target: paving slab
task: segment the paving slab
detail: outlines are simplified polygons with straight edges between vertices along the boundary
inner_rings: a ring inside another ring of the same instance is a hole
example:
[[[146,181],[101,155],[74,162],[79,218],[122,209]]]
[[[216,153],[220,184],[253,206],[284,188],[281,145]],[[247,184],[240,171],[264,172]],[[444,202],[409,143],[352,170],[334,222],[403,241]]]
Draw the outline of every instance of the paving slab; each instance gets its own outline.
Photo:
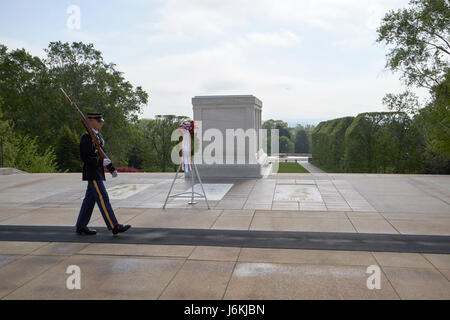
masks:
[[[194,260],[201,260],[224,261],[237,261],[238,257],[241,250],[240,248],[232,247],[219,247],[201,246],[197,246],[189,257],[189,259]]]
[[[229,191],[233,186],[235,184],[225,183],[203,183],[203,189],[202,188],[200,184],[194,184],[194,192],[198,193],[203,194],[203,190],[206,194],[207,198],[213,200],[222,200],[224,197]],[[186,193],[192,192],[192,187],[188,187],[190,188],[182,192],[188,192]]]
[[[391,234],[397,234],[399,233],[387,220],[383,219],[379,219],[369,218],[371,219],[363,218],[350,218],[350,220],[355,229],[360,233],[368,233]]]
[[[389,223],[398,231],[403,234],[422,234],[445,235],[450,235],[450,222],[448,219],[446,220],[402,220],[388,219]]]
[[[249,217],[247,216],[253,217],[255,210],[226,210],[226,209],[222,211],[221,216],[222,217],[228,216],[232,217],[239,216],[244,216]]]
[[[443,299],[448,300],[450,296],[450,282],[437,270],[429,268],[409,268],[385,267],[383,269],[390,282],[395,289],[401,299],[434,299],[432,300]]]
[[[32,255],[39,255],[50,256],[54,255],[59,256],[70,256],[77,253],[81,250],[90,244],[84,243],[75,243],[55,242],[51,242],[29,253]]]
[[[271,209],[274,210],[291,210],[298,211],[299,209],[299,202],[297,201],[273,201]]]
[[[162,245],[129,244],[98,243],[89,244],[79,252],[79,254],[103,255],[133,256],[158,257],[174,257],[185,258],[190,255],[195,247],[193,246]]]
[[[1,207],[0,205],[0,221],[19,216],[23,214],[28,213],[36,208],[30,208],[10,207]]]
[[[345,212],[327,211],[299,211],[295,212],[284,210],[255,210],[254,217],[260,217],[271,218],[269,217],[278,218],[316,218],[321,219],[325,218],[332,219],[344,219],[349,220]]]
[[[426,212],[449,213],[449,204],[435,197],[426,195],[397,195],[393,194],[373,195],[370,194],[365,196],[377,211],[382,212],[413,212],[422,213]]]
[[[429,261],[436,267],[440,270],[446,269],[450,269],[450,255],[446,254],[424,254],[424,257]]]
[[[8,254],[17,255],[25,255],[29,254],[34,251],[49,244],[49,242],[33,242],[13,241],[0,241],[0,254],[5,255],[10,255]]]
[[[381,214],[377,212],[369,212],[365,211],[361,212],[355,211],[345,211],[346,216],[351,219],[355,218],[366,219],[370,218],[377,219],[383,219],[385,218],[384,214]]]
[[[420,189],[424,192],[430,195],[439,197],[442,200],[447,203],[450,203],[450,182],[443,176],[434,176],[431,178],[425,177],[421,175],[412,175],[408,177],[408,178],[416,187]]]
[[[75,226],[77,218],[77,214],[71,213],[60,213],[60,214],[40,212],[35,213],[30,213],[21,215],[14,217],[1,221],[2,224],[7,225],[33,225],[40,226],[38,225],[61,226]],[[91,220],[93,222],[101,217],[101,216],[93,214]]]
[[[226,200],[222,200],[217,203],[218,204],[214,206],[214,209],[242,209],[244,206],[246,202],[246,198],[240,198],[238,199]]]
[[[394,252],[396,253],[388,252],[372,252],[378,264],[383,267],[395,267],[430,268],[435,268],[422,254],[414,253],[404,253]]]
[[[323,250],[281,249],[259,248],[242,248],[241,252],[239,256],[239,261],[246,262],[288,263],[316,264],[359,266],[366,266],[376,264],[376,261],[370,252],[358,251],[345,251]]]
[[[227,215],[225,216],[220,216],[215,222],[211,229],[219,229],[240,230],[248,230],[250,226],[253,217],[251,216],[233,216]]]
[[[24,285],[62,260],[64,259],[59,256],[25,256],[12,262],[7,264],[0,268],[0,279],[2,279],[0,286],[0,298],[3,298]],[[39,299],[39,296],[35,297]]]
[[[272,204],[270,203],[262,203],[255,201],[248,201],[248,199],[243,208],[244,209],[268,210],[266,209],[270,210],[272,206]]]
[[[422,213],[398,212],[392,213],[390,212],[383,212],[378,214],[388,220],[434,220],[448,222],[450,219],[450,213],[436,213],[432,212]]]
[[[184,261],[183,259],[144,258],[130,257],[125,259],[121,257],[76,255],[66,259],[33,279],[4,298],[9,299],[54,299],[58,300],[79,299],[156,299],[181,267]],[[69,265],[79,266],[81,271],[81,290],[68,290],[66,284],[68,275],[66,271]],[[15,262],[0,269],[0,275],[9,266],[14,264]],[[29,259],[43,259],[42,256],[36,256]]]
[[[218,217],[221,213],[221,210],[205,210],[201,211],[195,210],[170,210],[172,211],[160,212],[154,212],[151,214],[143,213],[128,221],[129,224],[138,227],[148,227],[148,226],[160,228],[189,228],[208,229],[212,227]]]
[[[328,232],[357,232],[349,220],[343,219],[321,218],[323,219],[298,217],[293,218],[281,217],[261,217],[255,216],[250,226],[250,230],[254,230],[293,231]]]
[[[113,187],[109,188],[108,193],[110,199],[113,200],[118,200],[125,199],[131,197],[136,194],[143,191],[148,188],[152,186],[152,184],[121,184]]]
[[[0,268],[5,265],[16,260],[20,258],[20,256],[16,255],[5,255],[1,254],[0,257]]]
[[[309,202],[299,201],[299,209],[303,211],[309,211],[313,210],[318,211],[326,211],[327,209],[326,205],[323,203],[313,203]]]
[[[448,281],[450,281],[450,269],[440,269],[439,271],[445,276]]]
[[[120,208],[117,209],[114,209],[114,213],[118,222],[121,224],[128,224],[130,220],[138,216],[143,212],[138,210],[133,210],[129,211],[128,209]],[[106,224],[103,218],[100,213],[99,211],[98,213],[94,215],[94,213],[93,213],[89,227],[94,227],[105,226]],[[131,208],[129,209],[133,209],[135,208]]]
[[[160,299],[188,299],[201,300],[222,299],[224,294],[234,266],[234,262],[202,261],[189,260],[188,259],[165,290],[160,297]]]
[[[367,276],[365,267],[296,264],[264,263],[238,262],[236,266],[224,297],[226,299],[342,299],[360,298],[369,299],[399,299],[387,280],[382,278],[382,285],[380,290],[368,290],[366,284]]]
[[[296,185],[294,180],[291,184],[281,185],[277,185],[275,189],[274,197],[274,201],[323,201],[320,193],[316,186],[308,185]]]

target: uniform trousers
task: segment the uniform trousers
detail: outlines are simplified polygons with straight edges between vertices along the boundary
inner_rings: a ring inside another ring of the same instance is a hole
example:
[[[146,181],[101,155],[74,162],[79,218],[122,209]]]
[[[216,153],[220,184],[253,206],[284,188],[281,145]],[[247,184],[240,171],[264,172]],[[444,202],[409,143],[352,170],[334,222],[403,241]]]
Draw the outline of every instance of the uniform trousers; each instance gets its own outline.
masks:
[[[106,189],[102,180],[92,180],[88,182],[87,189],[85,195],[78,217],[76,225],[78,227],[86,227],[90,220],[95,204],[96,202],[107,226],[108,230],[112,230],[118,223],[113,210],[110,203],[108,195]]]

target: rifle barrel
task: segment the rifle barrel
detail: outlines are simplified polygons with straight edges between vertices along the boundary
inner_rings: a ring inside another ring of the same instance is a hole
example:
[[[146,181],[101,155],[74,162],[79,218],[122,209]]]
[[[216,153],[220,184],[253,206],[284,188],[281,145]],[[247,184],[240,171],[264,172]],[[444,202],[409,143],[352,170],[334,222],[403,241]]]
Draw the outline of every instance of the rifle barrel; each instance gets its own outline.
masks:
[[[84,115],[78,107],[75,102],[72,101],[65,91],[61,88],[60,89],[66,98],[68,102],[76,108],[78,112],[80,119],[94,142],[98,151],[99,156],[102,158],[109,158],[108,156],[100,145],[98,140],[96,136],[93,133]]]

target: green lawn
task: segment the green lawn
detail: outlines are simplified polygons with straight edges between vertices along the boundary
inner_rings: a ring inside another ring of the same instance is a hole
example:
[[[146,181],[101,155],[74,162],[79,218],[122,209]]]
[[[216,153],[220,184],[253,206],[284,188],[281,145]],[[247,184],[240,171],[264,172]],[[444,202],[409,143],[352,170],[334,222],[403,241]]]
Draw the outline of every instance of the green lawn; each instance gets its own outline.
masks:
[[[279,168],[278,173],[309,173],[306,169],[299,164],[295,162],[280,162],[279,164]]]

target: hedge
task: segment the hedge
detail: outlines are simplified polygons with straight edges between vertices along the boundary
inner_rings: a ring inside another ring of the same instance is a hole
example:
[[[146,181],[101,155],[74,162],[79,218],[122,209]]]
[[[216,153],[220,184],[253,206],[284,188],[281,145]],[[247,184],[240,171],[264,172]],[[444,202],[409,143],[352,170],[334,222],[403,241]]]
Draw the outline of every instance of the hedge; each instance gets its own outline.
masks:
[[[420,150],[421,150],[419,129],[413,121],[407,114],[400,112],[368,112],[359,114],[355,117],[345,117],[322,122],[317,126],[312,135],[312,153],[313,161],[326,170],[331,172],[390,173],[418,173],[423,171]]]
[[[344,138],[346,130],[355,117],[345,117],[326,121],[319,123],[312,134],[312,157],[316,163],[328,171],[339,172],[343,172],[344,162],[345,140]]]

